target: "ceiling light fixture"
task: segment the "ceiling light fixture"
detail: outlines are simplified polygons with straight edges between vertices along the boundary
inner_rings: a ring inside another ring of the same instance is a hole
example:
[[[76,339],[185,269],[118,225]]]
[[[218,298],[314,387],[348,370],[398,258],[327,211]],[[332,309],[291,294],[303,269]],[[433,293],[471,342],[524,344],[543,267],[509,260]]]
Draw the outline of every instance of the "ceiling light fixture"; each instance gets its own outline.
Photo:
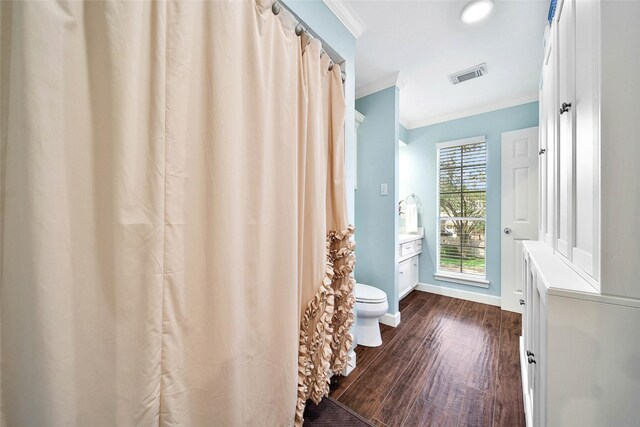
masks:
[[[474,0],[467,4],[462,11],[461,16],[462,22],[469,24],[481,21],[488,16],[491,12],[493,8],[493,0]]]

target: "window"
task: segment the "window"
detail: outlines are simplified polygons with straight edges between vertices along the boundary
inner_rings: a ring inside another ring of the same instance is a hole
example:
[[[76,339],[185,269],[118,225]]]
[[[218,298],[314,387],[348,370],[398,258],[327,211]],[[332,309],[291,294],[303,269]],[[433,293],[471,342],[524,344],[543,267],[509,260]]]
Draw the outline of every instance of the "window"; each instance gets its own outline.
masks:
[[[438,263],[436,276],[450,276],[466,278],[472,282],[478,281],[489,286],[485,279],[486,273],[486,248],[485,244],[486,212],[486,137],[476,137],[463,140],[447,142],[438,144],[438,227],[439,231],[438,242]]]

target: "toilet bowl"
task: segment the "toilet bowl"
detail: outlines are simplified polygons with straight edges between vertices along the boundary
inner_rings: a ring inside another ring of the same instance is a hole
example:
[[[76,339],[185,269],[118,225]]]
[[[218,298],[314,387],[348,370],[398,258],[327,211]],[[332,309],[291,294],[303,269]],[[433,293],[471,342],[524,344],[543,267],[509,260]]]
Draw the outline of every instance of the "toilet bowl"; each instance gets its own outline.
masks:
[[[364,284],[356,283],[355,286],[356,310],[356,340],[358,345],[370,347],[376,347],[382,345],[379,323],[379,318],[388,311],[388,306],[387,296],[385,292],[372,286]]]

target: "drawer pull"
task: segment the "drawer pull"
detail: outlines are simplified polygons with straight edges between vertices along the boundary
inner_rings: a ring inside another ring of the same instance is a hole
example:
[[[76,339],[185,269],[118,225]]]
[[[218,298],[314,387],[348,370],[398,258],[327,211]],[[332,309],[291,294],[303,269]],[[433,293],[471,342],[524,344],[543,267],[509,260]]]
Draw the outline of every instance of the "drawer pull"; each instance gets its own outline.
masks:
[[[519,299],[519,304],[521,305],[525,305],[525,301],[523,299]]]
[[[563,102],[559,112],[560,112],[561,116],[564,113],[569,111],[572,105],[573,104],[569,103]]]
[[[528,363],[531,364],[536,364],[536,362],[533,356],[529,356],[528,359]]]

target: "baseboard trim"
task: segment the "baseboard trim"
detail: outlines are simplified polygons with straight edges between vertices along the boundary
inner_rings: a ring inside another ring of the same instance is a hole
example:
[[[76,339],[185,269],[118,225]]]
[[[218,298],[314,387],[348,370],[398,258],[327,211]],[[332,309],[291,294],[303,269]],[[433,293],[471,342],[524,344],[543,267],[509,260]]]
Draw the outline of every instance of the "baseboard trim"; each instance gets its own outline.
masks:
[[[354,370],[357,365],[357,356],[353,348],[351,348],[347,356],[347,360],[346,361],[345,366],[341,374],[343,376],[347,376]]]
[[[381,323],[395,328],[396,327],[400,324],[401,320],[401,313],[399,312],[394,313],[396,314],[386,313],[380,317],[379,322]]]
[[[431,293],[476,302],[501,307],[501,299],[500,297],[462,290],[429,284],[423,283],[419,283],[415,289],[419,291]]]

